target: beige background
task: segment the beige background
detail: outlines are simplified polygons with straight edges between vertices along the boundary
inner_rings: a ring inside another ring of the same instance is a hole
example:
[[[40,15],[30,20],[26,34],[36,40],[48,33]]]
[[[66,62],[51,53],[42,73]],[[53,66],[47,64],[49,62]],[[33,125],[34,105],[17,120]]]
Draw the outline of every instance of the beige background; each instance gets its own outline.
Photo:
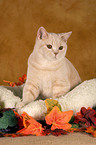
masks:
[[[0,0],[0,84],[4,84],[2,80],[18,81],[18,77],[22,76],[26,72],[27,68],[27,61],[28,57],[32,51],[35,41],[36,34],[37,30],[40,26],[43,26],[48,30],[46,31],[58,33],[63,32],[73,31],[73,33],[70,38],[68,42],[68,46],[67,57],[74,65],[77,69],[82,79],[83,80],[90,79],[96,77],[96,0]]]

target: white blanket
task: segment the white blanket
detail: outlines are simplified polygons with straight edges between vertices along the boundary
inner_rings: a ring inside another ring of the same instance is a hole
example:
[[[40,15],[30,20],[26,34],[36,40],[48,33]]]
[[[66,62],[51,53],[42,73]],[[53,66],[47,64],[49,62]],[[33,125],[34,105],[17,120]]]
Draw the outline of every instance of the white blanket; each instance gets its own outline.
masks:
[[[62,111],[73,110],[74,112],[75,113],[79,111],[80,111],[81,107],[92,107],[96,106],[96,79],[90,79],[92,80],[85,81],[76,87],[65,95],[57,99],[60,105],[61,105]],[[22,94],[23,86],[17,87],[11,88],[13,87],[8,87],[0,86],[0,99],[1,107],[4,108],[15,108],[16,104],[16,103],[21,101],[20,96],[22,97]],[[38,120],[46,118],[45,117],[45,113],[47,113],[47,109],[44,100],[39,100],[32,102],[28,104],[21,108],[22,109],[17,110],[19,114],[22,114],[24,112],[28,113],[29,115]]]

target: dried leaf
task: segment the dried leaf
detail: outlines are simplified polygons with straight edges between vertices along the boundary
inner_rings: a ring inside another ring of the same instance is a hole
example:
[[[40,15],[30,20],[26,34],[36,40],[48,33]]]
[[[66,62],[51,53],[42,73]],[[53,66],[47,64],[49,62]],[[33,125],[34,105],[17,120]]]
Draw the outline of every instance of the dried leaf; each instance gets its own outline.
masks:
[[[69,133],[68,132],[64,130],[60,129],[55,129],[57,130],[51,131],[51,134],[57,136],[61,135],[65,135]]]
[[[43,132],[44,129],[41,124],[39,123],[34,119],[26,113],[23,113],[22,115],[23,119],[24,127],[26,127],[16,133],[20,133],[28,135],[31,134],[33,135],[40,136],[44,133]]]
[[[96,127],[96,111],[94,109],[88,108],[87,109],[84,107],[83,106],[78,114],[77,112],[77,116],[76,114],[74,122],[78,124],[80,122],[85,123],[87,127],[91,126]]]
[[[13,111],[18,121],[19,130],[23,128],[24,127],[23,123],[23,119],[22,116],[20,116],[14,109]]]
[[[73,111],[71,111],[61,112],[59,108],[58,108],[56,105],[48,115],[46,115],[45,119],[47,124],[51,125],[52,124],[51,130],[59,129],[68,130],[70,129],[72,125],[68,123],[70,120],[73,114]]]
[[[43,133],[43,137],[44,136],[51,134],[51,130],[49,129],[45,129]]]
[[[26,74],[25,74],[21,77],[19,77],[19,81],[23,83],[25,83],[25,82],[27,78]]]
[[[89,126],[85,132],[91,134],[92,134],[92,136],[96,137],[96,129],[94,127],[90,126],[90,128]]]
[[[9,86],[14,87],[16,86],[16,83],[14,82],[3,80],[3,82],[8,83]]]
[[[47,113],[49,113],[54,107],[55,106],[56,106],[62,111],[61,107],[57,100],[50,99],[46,99],[45,102],[47,109]]]
[[[21,77],[19,77],[19,82],[14,82],[3,80],[3,82],[8,83],[9,86],[13,87],[23,85],[21,84],[25,83],[26,78],[26,74],[25,74]]]

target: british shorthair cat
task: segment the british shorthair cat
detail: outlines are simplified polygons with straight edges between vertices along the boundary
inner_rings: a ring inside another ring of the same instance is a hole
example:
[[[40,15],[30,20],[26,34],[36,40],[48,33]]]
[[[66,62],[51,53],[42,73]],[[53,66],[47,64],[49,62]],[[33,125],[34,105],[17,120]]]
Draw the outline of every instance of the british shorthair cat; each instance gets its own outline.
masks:
[[[71,89],[80,83],[81,83],[81,80],[79,75],[77,71],[69,60],[65,57],[67,49],[67,41],[71,34],[71,32],[65,33],[56,34],[54,33],[48,33],[45,29],[44,27],[40,27],[37,33],[36,41],[33,52],[31,54],[29,57],[28,62],[27,78],[23,91],[23,99],[21,103],[17,104],[17,108],[20,107],[21,107],[30,102],[33,101],[41,94],[47,98],[52,98],[54,99],[61,96],[65,94]]]

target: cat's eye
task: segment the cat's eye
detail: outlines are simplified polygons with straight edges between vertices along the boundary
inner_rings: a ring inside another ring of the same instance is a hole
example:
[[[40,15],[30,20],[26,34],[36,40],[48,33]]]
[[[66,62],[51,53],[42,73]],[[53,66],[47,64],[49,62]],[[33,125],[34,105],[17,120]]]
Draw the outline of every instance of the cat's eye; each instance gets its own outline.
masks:
[[[61,46],[60,45],[59,50],[62,50],[63,48],[63,46]]]
[[[52,45],[51,46],[50,44],[46,46],[50,49],[52,48]]]

